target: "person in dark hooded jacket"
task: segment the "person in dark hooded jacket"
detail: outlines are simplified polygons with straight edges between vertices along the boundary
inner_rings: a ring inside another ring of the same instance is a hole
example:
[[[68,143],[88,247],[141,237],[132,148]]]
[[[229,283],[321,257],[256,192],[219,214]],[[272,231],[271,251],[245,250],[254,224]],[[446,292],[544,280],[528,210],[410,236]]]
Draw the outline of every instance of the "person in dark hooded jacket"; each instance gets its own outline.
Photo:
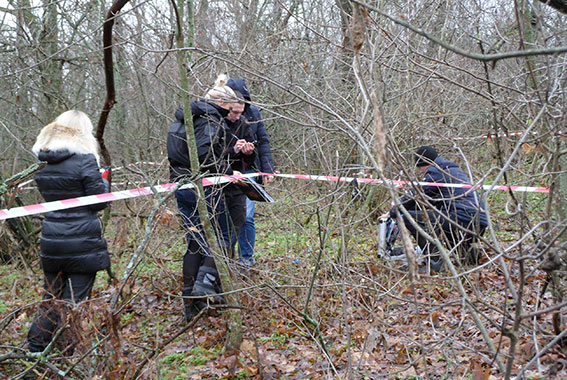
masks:
[[[240,149],[242,145],[242,141],[253,143],[254,140],[251,129],[242,115],[245,107],[245,102],[241,92],[234,91],[238,101],[232,104],[231,110],[224,120],[229,128],[228,148],[228,160],[233,170],[242,173],[255,162],[256,154],[256,149],[245,155]],[[227,243],[230,257],[234,259],[235,248],[239,234],[246,221],[246,215],[247,197],[241,189],[236,183],[229,183],[223,189],[230,217],[234,227],[234,235],[231,235]]]
[[[43,221],[40,243],[40,257],[45,280],[44,285],[45,292],[44,299],[49,301],[42,304],[29,331],[27,340],[30,352],[41,352],[47,347],[69,309],[54,300],[58,299],[76,303],[89,297],[98,271],[109,268],[110,260],[97,212],[106,207],[106,202],[90,205],[56,211],[47,212]],[[98,144],[92,134],[93,126],[87,115],[80,111],[72,110],[63,113],[52,123],[42,129],[32,150],[40,160],[48,163],[34,178],[45,201],[54,201],[104,193],[108,191],[108,182],[103,179],[99,170]]]
[[[232,90],[226,86],[226,76],[220,75],[213,88],[206,94],[205,99],[191,102],[191,110],[198,157],[201,170],[204,174],[216,174],[229,175],[238,174],[231,166],[231,154],[251,154],[255,146],[240,139],[231,144],[232,134],[225,119],[232,111],[232,105],[237,102],[236,96]],[[203,228],[197,209],[197,197],[192,189],[177,190],[175,195],[187,236],[188,247],[183,260],[183,291],[186,318],[189,322],[204,305],[199,301],[194,302],[187,296],[206,296],[218,294],[222,289],[213,256],[202,232]],[[176,182],[191,175],[191,167],[186,138],[183,110],[179,109],[175,114],[176,119],[169,129],[167,144],[171,180]],[[214,216],[213,220],[219,243],[224,250],[228,251],[232,238],[235,234],[233,225],[229,215],[222,186],[209,186],[204,189],[209,214]]]
[[[402,211],[402,207],[394,207],[385,215],[395,219],[397,213],[408,212],[402,215],[404,223],[422,251],[429,258],[431,271],[440,271],[443,266],[443,261],[436,249],[426,238],[419,233],[408,218],[408,213],[426,232],[428,223],[432,224],[434,228],[434,236],[443,237],[450,248],[454,247],[459,244],[462,252],[469,251],[474,238],[483,234],[487,225],[485,207],[477,191],[467,188],[423,185],[421,188],[428,207],[422,208],[416,197],[403,197],[400,203],[406,211]],[[456,163],[445,159],[431,146],[423,146],[418,148],[415,155],[416,165],[424,175],[422,182],[435,183],[464,184],[471,184],[470,179]]]
[[[252,173],[257,171],[265,173],[274,173],[274,165],[269,140],[262,117],[258,108],[250,103],[251,99],[250,93],[243,79],[231,79],[226,83],[230,88],[241,93],[246,101],[243,116],[248,127],[252,139],[256,142],[257,152],[255,160],[252,165],[247,165],[244,169],[245,173]],[[254,217],[255,211],[255,202],[246,198],[246,217],[245,222],[239,233],[238,242],[239,249],[240,263],[247,266],[253,266],[255,262],[253,255],[255,246],[256,230]],[[274,177],[268,176],[260,176],[252,178],[260,183],[264,180],[267,184],[272,181]]]

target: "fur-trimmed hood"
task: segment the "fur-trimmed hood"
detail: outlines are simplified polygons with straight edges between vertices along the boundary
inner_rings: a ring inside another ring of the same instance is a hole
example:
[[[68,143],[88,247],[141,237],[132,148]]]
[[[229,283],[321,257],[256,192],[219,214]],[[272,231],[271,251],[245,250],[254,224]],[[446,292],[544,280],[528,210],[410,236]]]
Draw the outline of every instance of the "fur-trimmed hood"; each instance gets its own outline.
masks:
[[[59,151],[66,150],[71,153],[84,154],[93,154],[100,166],[99,157],[99,145],[95,138],[92,134],[83,134],[80,129],[59,124],[54,122],[44,127],[38,136],[32,150],[37,155],[41,152],[51,151]]]

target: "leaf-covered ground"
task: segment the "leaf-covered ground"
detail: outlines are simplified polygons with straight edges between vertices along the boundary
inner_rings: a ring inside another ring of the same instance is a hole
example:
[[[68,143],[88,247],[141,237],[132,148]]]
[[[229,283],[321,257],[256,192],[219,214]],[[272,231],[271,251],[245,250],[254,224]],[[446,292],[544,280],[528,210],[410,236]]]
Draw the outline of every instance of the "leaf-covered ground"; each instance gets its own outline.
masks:
[[[100,273],[91,300],[73,310],[78,346],[73,356],[61,356],[56,349],[43,363],[22,358],[26,334],[41,296],[41,275],[36,261],[34,273],[13,264],[0,266],[0,358],[0,378],[13,378],[33,367],[27,374],[39,378],[58,378],[55,371],[67,371],[68,378],[215,379],[499,379],[502,375],[485,340],[490,340],[505,364],[512,340],[501,332],[512,329],[515,307],[506,285],[504,273],[498,263],[489,264],[454,280],[446,275],[424,276],[411,283],[405,269],[398,264],[379,259],[376,254],[376,226],[364,218],[366,211],[353,212],[335,208],[317,213],[317,206],[306,201],[301,206],[287,198],[272,205],[258,205],[257,265],[248,274],[232,264],[241,305],[244,321],[244,335],[239,357],[227,357],[222,354],[226,336],[226,311],[216,310],[203,314],[189,329],[184,319],[181,298],[181,261],[185,248],[181,227],[171,213],[177,212],[171,203],[153,231],[152,240],[135,271],[125,285],[121,282],[124,271],[143,235],[150,204],[132,202],[126,207],[115,207],[106,235],[113,254],[113,266],[117,281],[110,285],[107,273]],[[512,373],[516,373],[555,336],[550,314],[522,320],[516,334],[517,341]],[[540,357],[524,374],[524,379],[566,378],[567,353],[557,344]],[[553,305],[550,290],[541,295],[545,275],[535,270],[524,285],[524,312]],[[120,288],[122,296],[113,317],[109,306],[111,297]],[[506,265],[514,282],[518,277],[518,267],[509,260]],[[475,310],[486,331],[484,335],[473,318],[469,306]],[[457,284],[462,285],[468,295],[466,300],[458,293]]]

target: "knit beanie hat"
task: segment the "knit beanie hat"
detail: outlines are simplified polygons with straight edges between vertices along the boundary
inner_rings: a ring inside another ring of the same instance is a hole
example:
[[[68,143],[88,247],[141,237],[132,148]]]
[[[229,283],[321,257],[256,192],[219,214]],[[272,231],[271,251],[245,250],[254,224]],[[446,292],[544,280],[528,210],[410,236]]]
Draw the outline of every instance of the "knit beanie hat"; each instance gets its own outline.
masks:
[[[415,161],[417,166],[419,167],[433,164],[433,163],[438,156],[438,152],[431,146],[421,146],[416,150],[415,157]]]
[[[229,102],[233,102],[237,99],[233,89],[232,89],[226,85],[228,80],[227,75],[221,73],[216,80],[213,88],[206,93],[205,98],[207,100],[214,101]]]

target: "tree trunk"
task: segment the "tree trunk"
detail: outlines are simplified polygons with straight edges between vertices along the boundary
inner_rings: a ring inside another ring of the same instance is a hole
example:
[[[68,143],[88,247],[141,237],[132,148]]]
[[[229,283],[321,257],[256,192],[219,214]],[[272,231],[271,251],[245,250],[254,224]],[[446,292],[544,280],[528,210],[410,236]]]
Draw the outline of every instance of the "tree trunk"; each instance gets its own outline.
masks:
[[[188,66],[190,62],[187,58],[183,30],[181,26],[181,20],[183,20],[184,8],[184,0],[178,0],[177,9],[177,59],[184,110],[184,116],[186,131],[188,148],[192,170],[197,173],[200,167],[198,159],[196,142],[193,129],[189,95],[190,91],[187,73]],[[231,292],[234,290],[233,283],[231,279],[228,264],[217,242],[211,221],[208,215],[206,204],[203,196],[198,197],[198,211],[204,226],[206,238],[208,242],[215,259],[216,264],[224,291],[228,293],[225,297],[228,305],[239,305],[239,301],[236,293]],[[228,335],[225,344],[225,355],[229,356],[238,354],[242,340],[242,316],[239,307],[228,311]],[[193,42],[194,30],[192,21],[189,21],[189,35],[188,40]],[[188,1],[188,19],[192,20],[193,12],[193,5],[192,1]],[[198,181],[197,185],[199,194],[204,194],[202,183]]]

